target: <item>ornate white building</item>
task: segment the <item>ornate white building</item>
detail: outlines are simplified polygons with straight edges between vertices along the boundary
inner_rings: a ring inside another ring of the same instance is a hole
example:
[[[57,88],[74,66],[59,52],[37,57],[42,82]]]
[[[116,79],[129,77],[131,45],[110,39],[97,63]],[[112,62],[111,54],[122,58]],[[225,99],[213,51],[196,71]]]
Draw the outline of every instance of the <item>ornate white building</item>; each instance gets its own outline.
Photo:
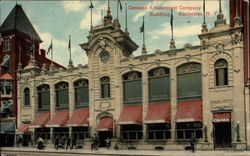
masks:
[[[57,135],[62,136],[68,135],[77,138],[79,144],[83,142],[87,145],[90,141],[90,136],[98,134],[100,146],[104,146],[106,137],[113,138],[112,144],[117,143],[123,149],[133,146],[139,149],[153,149],[160,146],[166,149],[182,149],[188,145],[192,133],[197,139],[197,148],[202,149],[227,148],[240,149],[246,149],[250,133],[247,129],[247,122],[249,125],[249,88],[245,86],[243,78],[243,55],[242,26],[236,17],[234,28],[227,25],[222,13],[218,14],[214,27],[208,31],[205,22],[202,26],[202,33],[198,35],[200,39],[200,45],[194,46],[187,44],[182,49],[176,49],[172,39],[170,49],[166,51],[156,50],[153,54],[147,54],[143,48],[143,54],[135,57],[131,54],[139,47],[130,37],[128,32],[122,30],[118,19],[112,20],[110,7],[104,19],[104,24],[94,27],[89,31],[88,42],[79,45],[86,51],[88,58],[88,64],[64,69],[56,69],[51,67],[49,72],[45,66],[41,69],[36,66],[35,61],[31,59],[30,64],[23,69],[19,71],[18,90],[18,131],[25,133],[31,132],[32,138],[36,140],[39,134],[50,143]]]

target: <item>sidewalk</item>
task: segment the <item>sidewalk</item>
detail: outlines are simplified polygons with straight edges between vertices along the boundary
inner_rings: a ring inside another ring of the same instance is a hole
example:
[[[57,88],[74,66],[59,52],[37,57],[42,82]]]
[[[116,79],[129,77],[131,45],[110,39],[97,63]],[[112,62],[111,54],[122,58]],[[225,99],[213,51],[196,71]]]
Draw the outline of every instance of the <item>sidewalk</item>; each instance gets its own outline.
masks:
[[[34,153],[32,154],[38,153],[41,155],[52,155],[58,154],[61,155],[77,155],[81,154],[88,155],[105,155],[110,156],[115,155],[128,156],[139,156],[143,155],[148,156],[189,156],[193,155],[198,156],[250,156],[250,151],[241,151],[225,150],[221,150],[201,151],[197,151],[194,153],[190,152],[192,151],[178,150],[165,150],[161,151],[147,150],[115,150],[111,149],[109,150],[104,148],[100,148],[100,149],[96,151],[92,151],[89,149],[77,149],[70,150],[60,149],[56,150],[53,148],[46,148],[43,150],[39,150],[35,148],[31,147],[5,147],[1,148],[1,153],[5,154],[10,153],[14,153],[18,156],[23,154],[20,153]]]

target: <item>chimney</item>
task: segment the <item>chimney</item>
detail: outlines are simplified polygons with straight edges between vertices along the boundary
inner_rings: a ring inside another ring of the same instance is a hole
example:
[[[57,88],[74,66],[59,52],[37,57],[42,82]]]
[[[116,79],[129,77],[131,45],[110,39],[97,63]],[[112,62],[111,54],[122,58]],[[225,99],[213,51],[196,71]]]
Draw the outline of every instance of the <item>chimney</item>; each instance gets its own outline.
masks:
[[[40,54],[42,57],[46,57],[46,51],[43,49],[40,50]]]

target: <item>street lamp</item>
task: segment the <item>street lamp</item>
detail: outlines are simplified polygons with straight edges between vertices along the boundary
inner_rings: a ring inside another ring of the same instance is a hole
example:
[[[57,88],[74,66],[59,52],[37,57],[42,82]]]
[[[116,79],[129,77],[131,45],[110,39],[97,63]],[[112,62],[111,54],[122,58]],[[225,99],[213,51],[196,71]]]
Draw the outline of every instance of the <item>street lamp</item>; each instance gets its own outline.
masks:
[[[242,141],[240,139],[240,126],[239,128],[240,121],[236,121],[236,131],[237,137],[236,141],[238,142]]]

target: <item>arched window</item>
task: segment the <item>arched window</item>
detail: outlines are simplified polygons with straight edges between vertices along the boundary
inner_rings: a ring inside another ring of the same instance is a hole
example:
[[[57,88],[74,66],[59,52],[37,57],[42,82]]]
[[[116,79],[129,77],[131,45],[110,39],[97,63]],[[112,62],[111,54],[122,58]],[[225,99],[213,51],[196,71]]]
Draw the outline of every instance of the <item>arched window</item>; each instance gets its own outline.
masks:
[[[201,64],[197,63],[187,63],[182,65],[177,68],[177,95],[179,99],[194,98],[200,98],[202,94],[202,87],[201,68]]]
[[[81,79],[79,80],[75,82],[74,81],[75,97],[75,106],[78,107],[88,107],[89,103],[89,84],[87,79]]]
[[[101,83],[101,98],[109,98],[110,96],[110,78],[106,76],[104,77],[103,77],[100,79]]]
[[[215,76],[216,86],[227,85],[228,85],[228,66],[227,61],[223,59],[220,59],[216,61],[214,65],[215,72]]]
[[[42,84],[44,85],[41,85],[37,87],[38,95],[38,110],[49,110],[50,108],[50,86],[46,84]]]
[[[170,80],[169,69],[164,67],[158,67],[153,69],[148,72],[149,84],[149,99],[150,101],[165,100],[169,100],[170,96]]]
[[[141,104],[142,98],[142,82],[141,77],[142,79],[142,74],[139,72],[134,71],[123,75],[123,88],[124,104]]]
[[[60,109],[61,108],[68,108],[69,104],[69,98],[68,87],[68,83],[66,82],[60,82],[55,85],[56,95],[56,107]]]
[[[30,92],[29,88],[25,88],[24,91],[24,104],[25,106],[29,106],[30,104]]]

